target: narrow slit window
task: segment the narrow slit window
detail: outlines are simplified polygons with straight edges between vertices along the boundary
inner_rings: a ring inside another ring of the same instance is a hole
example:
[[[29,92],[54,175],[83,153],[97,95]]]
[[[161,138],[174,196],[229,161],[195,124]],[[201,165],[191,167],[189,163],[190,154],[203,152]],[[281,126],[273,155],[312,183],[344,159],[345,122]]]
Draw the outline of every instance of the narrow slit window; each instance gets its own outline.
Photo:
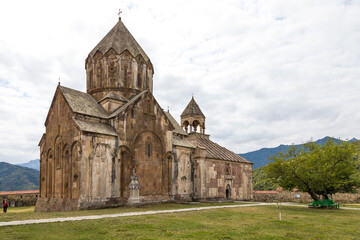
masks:
[[[93,70],[91,70],[89,74],[89,88],[92,88],[93,86]]]
[[[139,73],[137,76],[137,87],[140,88],[142,84],[142,81]]]

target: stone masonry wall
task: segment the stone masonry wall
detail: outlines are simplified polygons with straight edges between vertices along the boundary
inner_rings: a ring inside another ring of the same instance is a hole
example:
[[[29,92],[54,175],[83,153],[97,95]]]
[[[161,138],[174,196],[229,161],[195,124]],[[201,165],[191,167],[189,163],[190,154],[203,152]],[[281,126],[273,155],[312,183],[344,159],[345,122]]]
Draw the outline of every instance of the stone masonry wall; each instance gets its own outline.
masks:
[[[33,190],[29,191],[25,191],[7,192],[0,192],[0,198],[1,200],[6,199],[9,205],[9,207],[14,207],[31,206],[35,206],[37,200],[39,195],[39,191],[37,190]]]
[[[229,188],[230,192],[229,199],[238,200],[249,200],[253,197],[251,195],[252,183],[251,174],[252,168],[250,164],[237,163],[231,162],[208,159],[207,158],[204,162],[203,168],[201,174],[203,178],[202,185],[202,193],[201,198],[209,199],[222,198],[226,198],[226,189]],[[226,171],[227,166],[230,168],[228,174]]]
[[[262,202],[274,202],[278,201],[283,202],[292,202],[307,203],[311,203],[313,200],[308,193],[304,192],[282,191],[276,192],[278,191],[253,191],[253,201]],[[332,195],[332,199],[337,203],[359,203],[360,201],[360,194],[359,192],[357,193],[339,193]]]

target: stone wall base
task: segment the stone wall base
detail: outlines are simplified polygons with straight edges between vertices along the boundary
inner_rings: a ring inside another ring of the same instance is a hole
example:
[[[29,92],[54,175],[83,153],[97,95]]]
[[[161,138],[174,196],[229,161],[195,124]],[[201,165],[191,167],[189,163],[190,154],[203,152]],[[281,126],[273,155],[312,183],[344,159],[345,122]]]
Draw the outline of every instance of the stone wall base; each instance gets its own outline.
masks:
[[[307,203],[311,203],[313,200],[309,194],[305,192],[283,191],[275,192],[277,191],[254,191],[253,196],[253,200],[257,202],[274,202],[278,201],[283,202],[292,202]],[[360,201],[360,193],[337,193],[330,196],[329,196],[334,202],[339,203],[359,203]]]
[[[75,199],[66,199],[52,198],[54,199],[39,198],[36,203],[35,208],[35,212],[46,212],[65,211],[69,211],[78,210],[79,208],[79,200]]]
[[[188,195],[178,195],[171,197],[167,195],[149,195],[147,196],[140,196],[140,201],[135,203],[130,202],[125,198],[93,199],[61,199],[55,198],[53,199],[39,198],[36,203],[35,210],[37,212],[46,212],[65,211],[84,210],[106,208],[116,207],[123,206],[139,206],[147,204],[157,204],[162,203],[181,202],[179,203],[199,201],[204,202],[228,202],[237,201],[252,200],[250,199],[237,199],[215,198],[194,198]]]
[[[136,203],[129,202],[127,198],[110,198],[104,199],[100,198],[86,199],[63,199],[55,198],[49,199],[43,198],[39,198],[36,203],[35,208],[35,212],[44,212],[67,211],[82,210],[95,209],[116,207],[128,205],[126,206],[135,206],[154,203],[161,203],[172,202],[168,195],[150,195],[148,196],[140,196],[140,201]]]

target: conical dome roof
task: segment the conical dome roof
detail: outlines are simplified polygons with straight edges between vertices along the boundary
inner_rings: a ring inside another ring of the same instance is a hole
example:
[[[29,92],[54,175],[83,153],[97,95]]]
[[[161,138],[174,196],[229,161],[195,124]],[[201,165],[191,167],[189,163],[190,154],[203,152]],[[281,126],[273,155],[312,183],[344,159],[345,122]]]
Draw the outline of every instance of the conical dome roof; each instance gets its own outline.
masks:
[[[96,46],[89,54],[90,57],[93,57],[98,50],[103,54],[107,53],[111,48],[119,54],[126,50],[127,50],[135,57],[139,55],[143,57],[145,61],[149,61],[149,58],[140,46],[132,35],[128,30],[120,19],[117,23],[107,34]]]
[[[205,117],[200,108],[194,99],[194,97],[193,96],[191,100],[181,115],[181,117],[191,115],[200,115],[204,117]]]

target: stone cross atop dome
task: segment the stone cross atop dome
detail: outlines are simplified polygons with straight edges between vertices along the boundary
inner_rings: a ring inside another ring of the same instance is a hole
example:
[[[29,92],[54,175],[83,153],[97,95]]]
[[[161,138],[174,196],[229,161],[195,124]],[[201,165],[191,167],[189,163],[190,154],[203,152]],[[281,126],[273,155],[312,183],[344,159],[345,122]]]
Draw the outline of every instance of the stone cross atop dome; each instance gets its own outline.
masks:
[[[91,94],[98,102],[111,91],[113,91],[122,97],[129,99],[143,90],[148,90],[152,93],[153,85],[153,77],[154,71],[153,66],[148,56],[126,27],[119,16],[119,20],[115,25],[95,47],[89,54],[85,62],[85,67],[87,75],[87,93]]]
[[[194,99],[193,95],[192,98],[181,115],[181,125],[188,134],[188,128],[190,125],[189,133],[196,132],[197,132],[197,128],[199,125],[199,129],[200,133],[205,134],[205,116],[202,112],[199,106]]]
[[[119,16],[119,20],[121,20],[121,15],[122,11],[123,10],[119,9],[118,16]]]

